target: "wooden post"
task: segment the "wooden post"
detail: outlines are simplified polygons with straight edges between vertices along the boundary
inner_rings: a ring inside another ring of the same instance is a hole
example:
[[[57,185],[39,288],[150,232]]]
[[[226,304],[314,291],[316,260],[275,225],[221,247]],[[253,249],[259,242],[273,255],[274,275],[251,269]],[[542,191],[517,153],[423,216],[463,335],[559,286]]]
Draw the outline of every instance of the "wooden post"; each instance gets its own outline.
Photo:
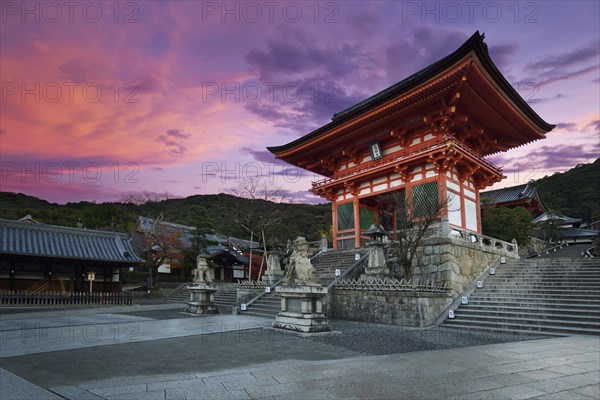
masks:
[[[248,279],[251,280],[252,280],[252,264],[253,246],[252,247],[253,239],[253,231],[251,231],[250,244],[249,261],[249,265],[248,270],[249,274]]]

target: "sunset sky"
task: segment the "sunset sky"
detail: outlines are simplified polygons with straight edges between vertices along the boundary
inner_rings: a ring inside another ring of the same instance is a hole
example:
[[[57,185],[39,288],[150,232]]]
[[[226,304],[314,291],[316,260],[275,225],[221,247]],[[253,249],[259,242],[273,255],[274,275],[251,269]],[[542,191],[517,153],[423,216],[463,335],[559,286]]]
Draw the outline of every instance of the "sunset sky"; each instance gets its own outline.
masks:
[[[495,188],[515,185],[592,161],[600,156],[600,50],[599,1],[469,2],[335,2],[233,2],[189,1],[164,3],[152,1],[112,2],[40,2],[2,1],[0,35],[1,116],[0,121],[1,191],[21,192],[59,203],[87,200],[99,202],[119,200],[123,193],[166,190],[176,196],[229,192],[239,181],[260,175],[285,189],[291,202],[322,202],[307,191],[315,175],[278,164],[265,147],[284,144],[329,122],[333,114],[393,84],[455,50],[477,30],[485,34],[492,59],[506,77],[544,120],[558,126],[542,140],[491,158],[492,162],[504,167],[506,179]]]

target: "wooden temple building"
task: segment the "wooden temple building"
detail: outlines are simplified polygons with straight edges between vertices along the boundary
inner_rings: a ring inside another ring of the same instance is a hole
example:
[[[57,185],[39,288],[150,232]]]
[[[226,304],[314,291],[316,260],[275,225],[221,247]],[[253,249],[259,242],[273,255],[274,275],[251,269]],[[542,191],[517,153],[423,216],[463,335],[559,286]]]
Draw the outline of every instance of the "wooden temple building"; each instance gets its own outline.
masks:
[[[481,205],[484,207],[496,208],[497,207],[507,207],[509,208],[522,207],[531,212],[532,216],[536,217],[546,212],[546,206],[544,204],[537,188],[532,182],[526,184],[489,191],[481,192]]]
[[[88,292],[91,287],[94,292],[121,292],[120,273],[122,269],[136,266],[142,262],[131,246],[129,235],[121,233],[67,227],[38,223],[31,219],[16,221],[0,219],[0,290],[26,290],[32,292],[54,291],[69,292]],[[89,280],[91,274],[95,277],[92,286]]]
[[[488,161],[484,157],[542,139],[554,126],[539,117],[503,76],[490,58],[484,36],[477,32],[454,52],[426,68],[355,105],[334,115],[331,122],[302,137],[287,144],[268,148],[277,158],[325,177],[313,183],[311,191],[332,203],[334,243],[334,249],[358,248],[365,242],[361,235],[370,225],[390,216],[382,215],[382,194],[397,193],[403,195],[409,208],[421,203],[434,201],[446,205],[439,216],[447,220],[451,228],[481,233],[480,204],[479,192],[504,178],[501,168]]]

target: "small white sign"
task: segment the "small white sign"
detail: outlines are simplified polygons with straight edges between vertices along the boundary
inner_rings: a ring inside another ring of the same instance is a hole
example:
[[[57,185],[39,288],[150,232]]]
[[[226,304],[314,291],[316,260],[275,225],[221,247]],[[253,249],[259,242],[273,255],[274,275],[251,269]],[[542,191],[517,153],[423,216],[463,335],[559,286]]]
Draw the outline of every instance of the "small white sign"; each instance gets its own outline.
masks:
[[[455,319],[455,317],[454,310],[449,310],[448,313],[448,318],[451,319]]]
[[[461,304],[465,305],[468,304],[468,297],[466,296],[462,296],[461,300]]]
[[[95,272],[88,272],[87,277],[88,275],[88,280],[90,281],[94,281],[95,279]]]
[[[339,269],[335,269],[335,276],[337,277],[341,276],[341,270]]]
[[[242,311],[246,311],[246,304],[244,303],[243,302],[240,306],[240,307]]]
[[[355,254],[355,261],[358,261],[360,258],[360,254],[356,253],[358,254]]]
[[[477,284],[477,288],[483,288],[483,282],[480,280],[478,280],[476,286]]]
[[[244,278],[245,276],[245,271],[242,269],[234,269],[233,272],[233,277],[236,278]]]
[[[506,259],[505,257],[501,257],[500,262],[502,264],[506,264]]]
[[[490,268],[489,273],[491,275],[495,275],[496,273],[495,268],[491,267],[493,268]]]
[[[265,293],[271,293],[271,289],[270,286],[266,286],[265,289]]]

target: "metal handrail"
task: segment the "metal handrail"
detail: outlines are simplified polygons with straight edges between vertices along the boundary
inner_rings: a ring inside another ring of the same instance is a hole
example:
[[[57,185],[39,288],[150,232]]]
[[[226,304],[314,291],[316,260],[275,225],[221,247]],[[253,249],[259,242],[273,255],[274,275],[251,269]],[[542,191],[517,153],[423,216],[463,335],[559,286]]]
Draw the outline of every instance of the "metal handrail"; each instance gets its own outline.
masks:
[[[248,302],[246,303],[242,303],[244,304],[246,308],[262,297],[267,293],[266,289],[262,292],[253,298]],[[287,274],[283,274],[277,281],[267,287],[269,287],[269,293],[270,293],[272,289],[273,289],[285,279],[286,275]],[[318,252],[310,258],[311,261],[318,256],[319,256],[324,252],[321,250]]]
[[[525,258],[535,258],[546,253],[547,252],[554,251],[554,249],[562,249],[563,245],[564,247],[568,247],[570,245],[567,243],[562,243],[560,244],[555,245],[557,246],[550,247],[539,252],[531,255],[529,255]]]
[[[245,305],[246,310],[242,310],[242,311],[246,311],[248,306],[252,304],[263,296],[268,293],[265,286],[265,290],[260,293],[249,301],[245,303],[242,304]],[[269,288],[269,293],[270,293],[272,289],[284,280],[286,276],[286,274],[284,274],[275,282],[267,287]]]
[[[363,264],[370,254],[367,252],[363,255],[357,260],[345,271],[339,277],[335,277],[335,279],[325,288],[329,291],[336,283],[345,278],[351,273],[353,273],[358,267],[359,266]]]
[[[471,296],[477,287],[477,282],[480,281],[484,282],[486,278],[488,278],[490,274],[490,269],[493,268],[497,269],[501,264],[501,258],[499,258],[485,269],[464,291],[464,292],[458,295],[454,300],[436,319],[431,325],[437,326],[441,324],[441,323],[448,318],[449,310],[455,311],[462,303],[462,298]]]
[[[586,257],[593,258],[594,258],[594,255],[592,253],[596,246],[592,246],[588,248],[587,248],[584,253]]]

